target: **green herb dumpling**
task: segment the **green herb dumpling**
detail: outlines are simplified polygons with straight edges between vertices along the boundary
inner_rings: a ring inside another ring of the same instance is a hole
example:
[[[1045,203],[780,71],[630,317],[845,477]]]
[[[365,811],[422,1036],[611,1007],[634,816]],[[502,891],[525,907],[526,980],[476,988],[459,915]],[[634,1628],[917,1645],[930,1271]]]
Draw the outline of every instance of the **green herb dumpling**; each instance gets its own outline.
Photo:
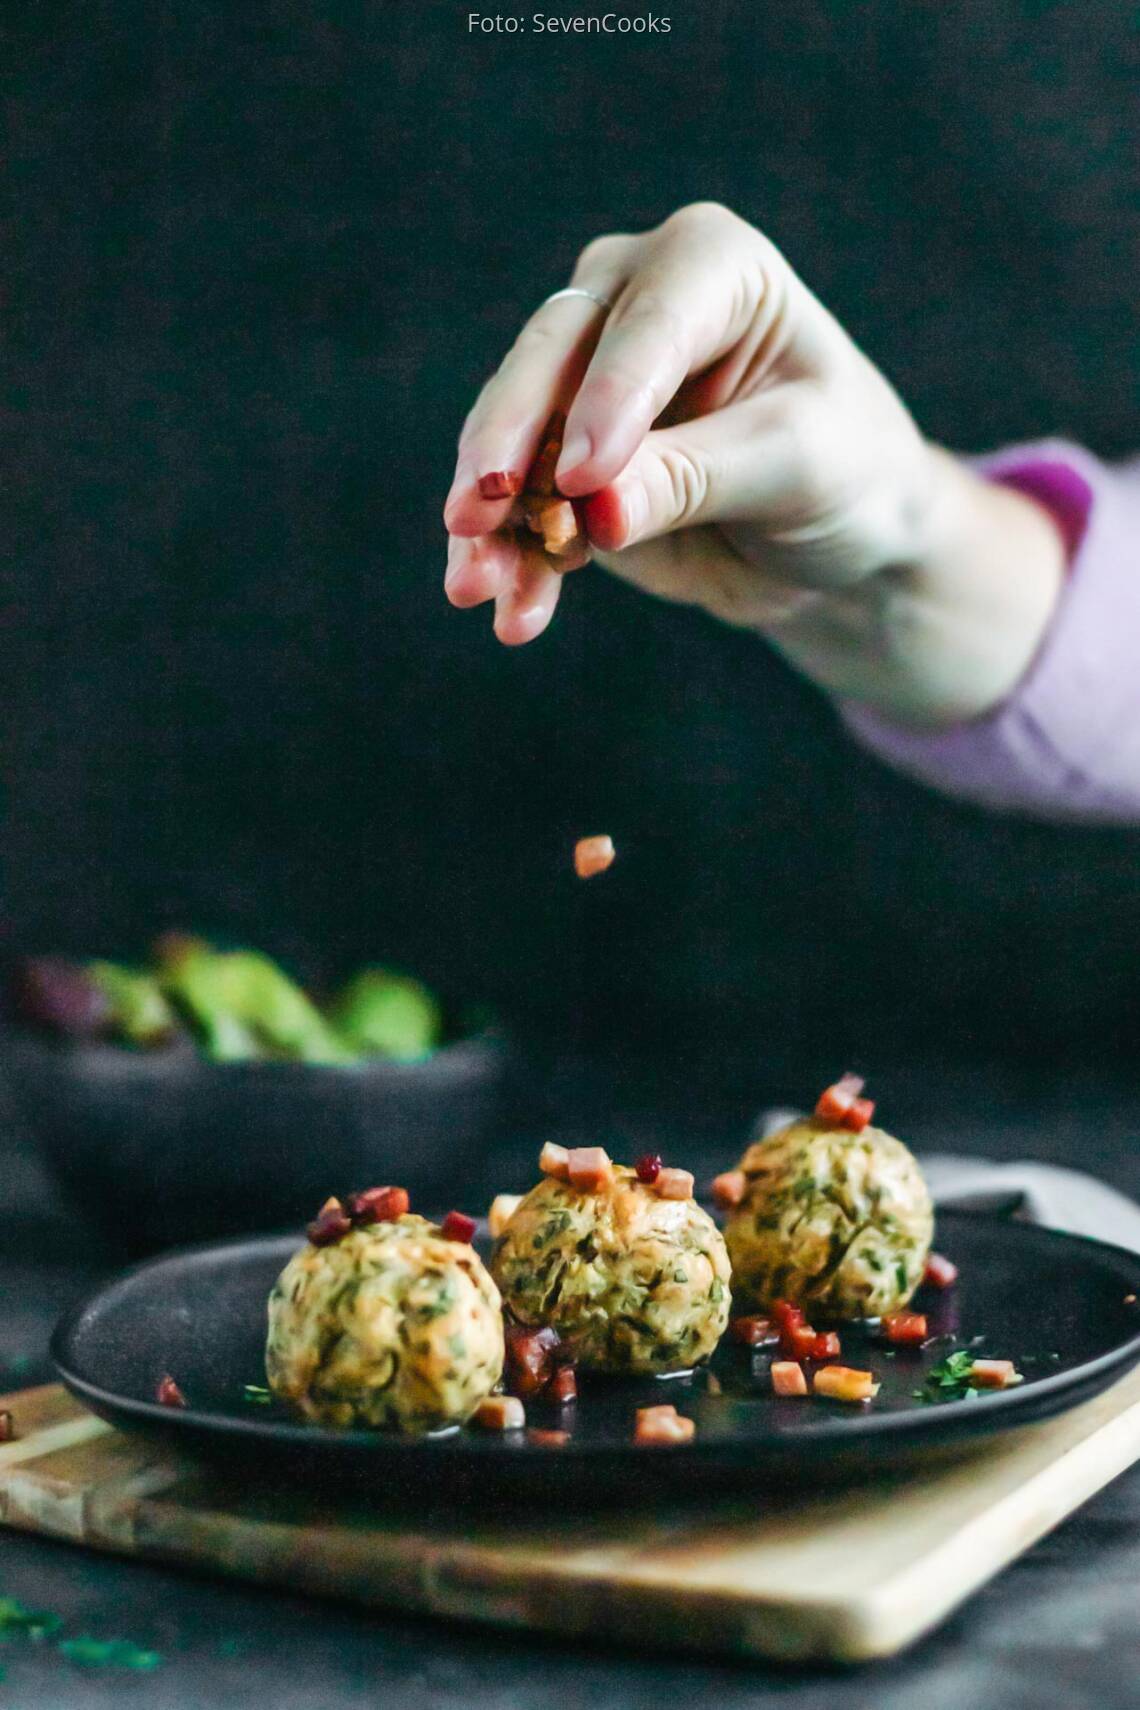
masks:
[[[665,1372],[687,1368],[709,1356],[726,1328],[730,1309],[729,1262],[723,1238],[708,1214],[690,1197],[661,1197],[660,1183],[686,1172],[662,1171],[657,1191],[631,1170],[606,1162],[589,1188],[550,1175],[521,1199],[495,1245],[491,1266],[509,1313],[520,1325],[554,1327],[571,1357],[585,1368],[624,1372]]]
[[[933,1233],[933,1206],[916,1158],[901,1141],[870,1125],[857,1131],[814,1117],[800,1120],[750,1147],[741,1160],[742,1195],[726,1217],[725,1236],[732,1263],[733,1286],[741,1297],[763,1308],[781,1297],[837,1320],[876,1317],[904,1306],[920,1282]]]
[[[465,1421],[500,1380],[504,1356],[504,1336],[499,1292],[475,1250],[466,1241],[446,1239],[439,1228],[418,1216],[406,1214],[390,1220],[348,1228],[338,1240],[306,1245],[287,1264],[270,1295],[266,1369],[272,1393],[312,1421],[337,1427],[388,1428],[419,1434]]]

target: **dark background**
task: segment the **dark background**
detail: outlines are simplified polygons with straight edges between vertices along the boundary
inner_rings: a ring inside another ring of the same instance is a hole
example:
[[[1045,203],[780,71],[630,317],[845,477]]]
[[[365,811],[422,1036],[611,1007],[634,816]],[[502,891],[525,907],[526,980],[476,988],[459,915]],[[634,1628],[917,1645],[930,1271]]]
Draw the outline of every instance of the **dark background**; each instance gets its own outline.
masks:
[[[606,229],[646,227],[686,200],[716,197],[763,226],[897,384],[928,432],[963,450],[1059,432],[1112,456],[1137,446],[1137,9],[1114,0],[1061,4],[664,0],[669,36],[469,36],[466,4],[115,3],[21,7],[6,45],[15,216],[4,239],[12,350],[4,528],[2,905],[16,946],[134,954],[171,922],[257,942],[315,978],[374,957],[408,966],[456,997],[488,999],[533,1034],[764,1085],[900,1058],[1108,1065],[1132,1056],[1140,1012],[1138,834],[1018,823],[938,799],[858,753],[826,704],[753,638],[646,600],[591,570],[573,578],[551,634],[514,654],[494,643],[486,618],[444,604],[441,510],[461,415],[531,307],[566,280],[580,245]],[[606,880],[581,888],[568,872],[573,838],[610,830],[622,857]]]

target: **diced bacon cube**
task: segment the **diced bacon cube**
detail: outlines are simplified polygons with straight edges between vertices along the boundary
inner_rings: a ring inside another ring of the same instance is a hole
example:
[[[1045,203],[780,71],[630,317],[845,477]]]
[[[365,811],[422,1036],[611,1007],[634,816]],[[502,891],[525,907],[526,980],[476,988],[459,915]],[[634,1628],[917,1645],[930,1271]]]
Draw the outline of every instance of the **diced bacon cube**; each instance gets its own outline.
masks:
[[[805,1313],[803,1309],[784,1299],[777,1299],[773,1304],[771,1310],[772,1316],[781,1330],[789,1329],[803,1325],[805,1318]]]
[[[560,1342],[557,1332],[549,1327],[530,1328],[509,1323],[505,1329],[506,1368],[510,1387],[523,1396],[532,1395],[544,1388],[554,1371],[556,1351]]]
[[[838,1358],[841,1353],[841,1347],[839,1335],[833,1331],[816,1333],[811,1346],[809,1357],[814,1360],[832,1360]]]
[[[929,1337],[928,1320],[925,1315],[907,1311],[901,1311],[884,1315],[882,1321],[883,1335],[888,1342],[899,1345],[919,1345]]]
[[[872,1100],[856,1096],[842,1119],[843,1126],[854,1132],[862,1132],[869,1124],[874,1114],[875,1104]]]
[[[600,1147],[572,1148],[568,1154],[568,1173],[570,1184],[584,1192],[598,1192],[612,1181],[612,1163],[605,1149]]]
[[[871,1399],[878,1391],[880,1386],[875,1380],[872,1372],[835,1365],[821,1367],[814,1375],[813,1388],[816,1394],[843,1402],[856,1403]]]
[[[806,1377],[801,1365],[793,1361],[774,1361],[769,1369],[773,1392],[780,1396],[805,1396],[809,1393]]]
[[[555,493],[555,474],[562,447],[562,438],[566,423],[565,415],[555,411],[546,427],[541,445],[531,466],[525,482],[525,490],[531,494],[549,495]]]
[[[187,1408],[187,1401],[179,1386],[168,1373],[162,1377],[156,1387],[155,1398],[159,1404],[167,1407],[182,1408]]]
[[[579,878],[587,879],[604,871],[611,866],[615,858],[615,850],[612,838],[608,835],[596,835],[579,839],[574,848],[574,862],[575,870]]]
[[[573,506],[568,499],[552,498],[528,508],[528,523],[541,537],[544,551],[555,557],[562,556],[581,539],[581,532]]]
[[[841,1124],[852,1109],[854,1101],[863,1090],[864,1082],[862,1077],[847,1073],[823,1092],[816,1103],[815,1114],[822,1120]]]
[[[653,1186],[658,1197],[676,1200],[686,1200],[693,1198],[694,1176],[692,1172],[682,1169],[664,1166],[658,1174]]]
[[[348,1203],[348,1212],[354,1222],[363,1225],[385,1221],[394,1221],[408,1212],[410,1201],[407,1191],[403,1187],[385,1186],[371,1188],[352,1195]]]
[[[712,1198],[717,1205],[725,1209],[731,1209],[741,1204],[747,1189],[747,1180],[742,1170],[737,1169],[725,1172],[714,1178],[711,1187]]]
[[[491,471],[479,476],[477,484],[479,493],[484,500],[493,501],[518,495],[522,491],[523,480],[520,475],[512,471]]]
[[[569,1150],[563,1146],[548,1141],[542,1147],[539,1158],[539,1168],[541,1173],[563,1181],[569,1181]]]
[[[688,1442],[695,1436],[695,1422],[690,1418],[678,1414],[674,1405],[669,1404],[637,1409],[634,1441],[640,1444],[676,1444]]]
[[[446,1215],[441,1226],[441,1234],[445,1239],[468,1243],[472,1241],[476,1232],[476,1220],[468,1215],[454,1210]]]
[[[968,1382],[972,1387],[998,1389],[1012,1386],[1022,1380],[1012,1361],[1003,1359],[979,1359],[974,1361],[969,1373]]]
[[[482,1429],[492,1431],[502,1431],[520,1429],[525,1425],[525,1411],[523,1403],[516,1395],[494,1395],[486,1398],[480,1403],[473,1417],[473,1422]]]
[[[818,1333],[810,1324],[797,1324],[781,1330],[779,1340],[781,1352],[791,1359],[796,1361],[813,1358]]]
[[[923,1281],[928,1285],[941,1290],[950,1289],[958,1279],[959,1273],[958,1268],[952,1261],[940,1254],[932,1251],[928,1255],[925,1265]]]
[[[309,1242],[314,1246],[325,1246],[334,1244],[350,1231],[353,1224],[339,1198],[331,1197],[322,1206],[315,1219],[308,1224],[306,1231]]]
[[[566,1404],[575,1400],[578,1393],[575,1368],[570,1363],[557,1368],[546,1387],[545,1395],[559,1404]]]
[[[746,1346],[757,1347],[777,1340],[779,1334],[770,1318],[754,1315],[743,1315],[730,1320],[729,1335],[733,1340]]]
[[[514,1194],[498,1194],[492,1202],[488,1214],[488,1225],[491,1236],[497,1239],[502,1233],[521,1200],[523,1196]]]

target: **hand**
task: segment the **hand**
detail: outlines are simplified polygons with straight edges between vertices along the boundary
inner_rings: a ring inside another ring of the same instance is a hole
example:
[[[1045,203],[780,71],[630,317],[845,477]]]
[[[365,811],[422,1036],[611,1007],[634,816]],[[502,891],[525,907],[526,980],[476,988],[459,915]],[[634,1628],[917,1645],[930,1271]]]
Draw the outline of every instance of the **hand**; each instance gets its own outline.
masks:
[[[561,571],[536,546],[503,530],[511,503],[480,498],[477,479],[491,471],[526,471],[553,410],[568,414],[557,483],[562,494],[580,501],[595,559],[612,572],[659,597],[699,606],[722,620],[761,631],[823,687],[921,723],[979,714],[1007,693],[1027,666],[1052,612],[1064,567],[1061,537],[1046,512],[1018,494],[977,480],[923,437],[895,392],[763,235],[723,208],[700,203],[681,210],[648,235],[602,237],[582,252],[572,280],[614,304],[609,315],[586,297],[563,297],[540,306],[467,418],[445,516],[450,535],[446,591],[458,607],[495,600],[495,632],[507,645],[530,641],[547,627],[560,594]]]

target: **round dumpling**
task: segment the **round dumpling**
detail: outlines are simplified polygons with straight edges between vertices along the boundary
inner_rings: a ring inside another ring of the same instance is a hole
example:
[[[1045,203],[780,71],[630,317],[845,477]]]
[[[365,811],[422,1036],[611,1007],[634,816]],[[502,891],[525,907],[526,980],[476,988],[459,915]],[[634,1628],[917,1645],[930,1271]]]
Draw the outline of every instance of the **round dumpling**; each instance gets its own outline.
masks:
[[[730,1306],[729,1263],[724,1241],[712,1219],[691,1199],[661,1198],[628,1169],[614,1165],[609,1179],[594,1192],[550,1176],[523,1197],[496,1243],[491,1266],[509,1313],[520,1325],[553,1327],[573,1359],[589,1369],[630,1372],[665,1372],[689,1367],[711,1354],[727,1325]]]
[[[266,1369],[271,1391],[309,1420],[336,1427],[391,1428],[420,1433],[466,1420],[501,1377],[505,1352],[499,1292],[476,1252],[467,1242],[445,1239],[438,1228],[417,1215],[404,1215],[392,1220],[354,1227],[330,1245],[305,1245],[287,1264],[270,1295]]]
[[[761,1308],[782,1297],[836,1319],[872,1318],[904,1306],[920,1282],[933,1233],[933,1211],[929,1191],[914,1156],[901,1141],[870,1125],[857,1133],[815,1118],[800,1120],[748,1149],[739,1165],[746,1183],[743,1199],[726,1217],[725,1236],[732,1264],[733,1287]]]

